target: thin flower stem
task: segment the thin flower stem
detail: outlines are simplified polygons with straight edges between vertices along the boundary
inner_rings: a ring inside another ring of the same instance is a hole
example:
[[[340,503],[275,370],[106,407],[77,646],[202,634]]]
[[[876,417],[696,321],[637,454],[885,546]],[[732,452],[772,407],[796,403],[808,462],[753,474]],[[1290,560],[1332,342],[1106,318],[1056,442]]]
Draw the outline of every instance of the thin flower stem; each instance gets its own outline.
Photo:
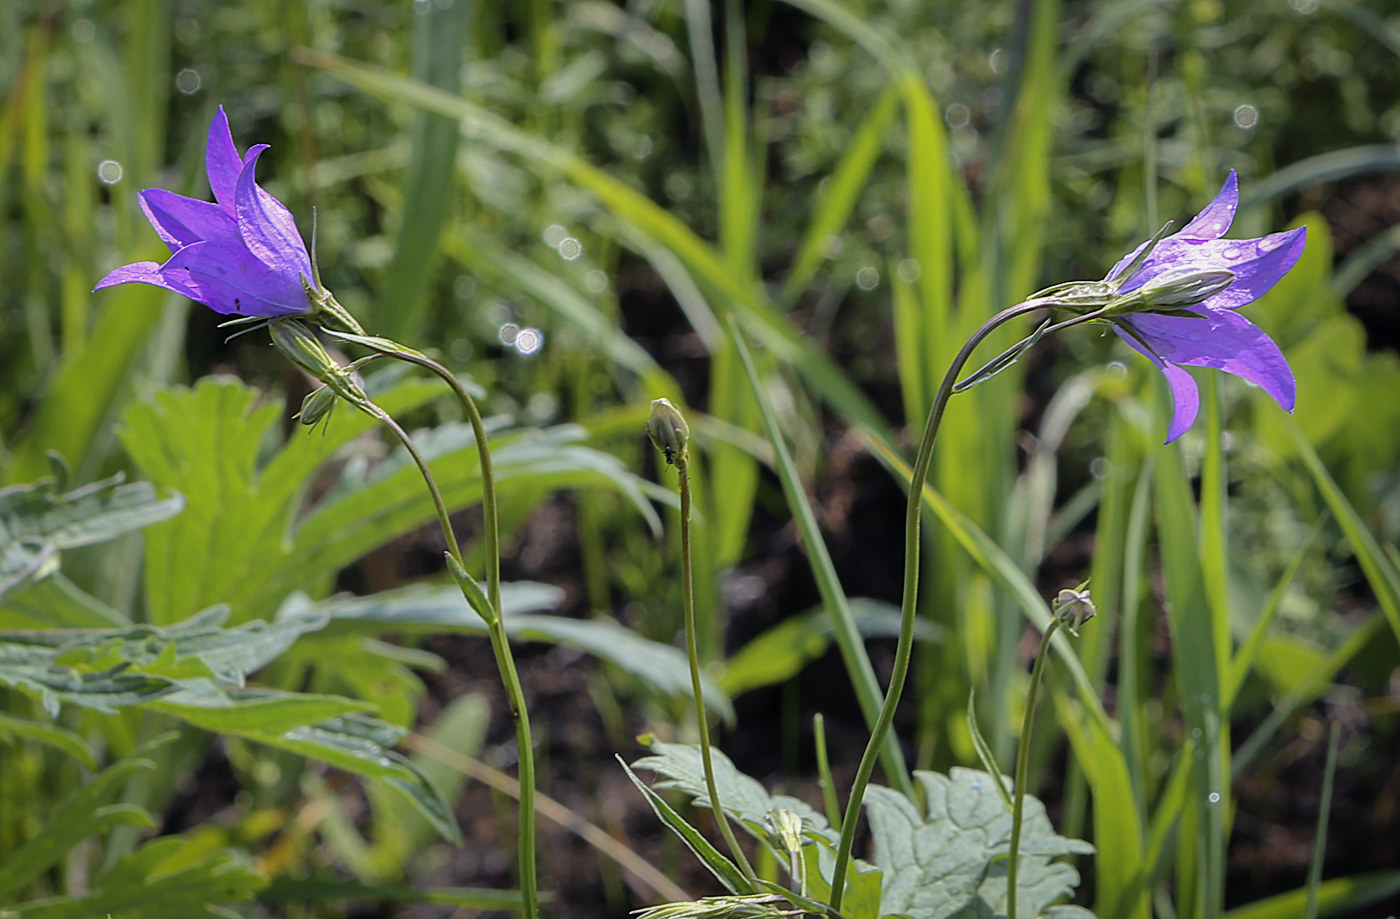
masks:
[[[873,772],[881,746],[891,726],[909,669],[917,609],[920,556],[922,548],[920,539],[923,491],[931,461],[934,443],[957,377],[976,347],[997,328],[1013,318],[1055,304],[1051,298],[1029,300],[999,312],[978,329],[963,346],[949,367],[933,401],[913,468],[908,494],[905,530],[905,563],[901,612],[901,627],[890,685],[858,770],[844,816],[832,879],[831,908],[839,910],[843,899],[845,878],[849,865],[864,793]]]
[[[721,803],[715,780],[708,726],[708,718],[704,703],[700,673],[695,621],[690,513],[691,509],[691,493],[689,475],[686,466],[678,464],[679,479],[684,624],[687,650],[706,786],[714,816],[723,837],[740,869],[746,877],[756,877],[755,872],[738,842]]]
[[[493,614],[488,622],[488,634],[507,695],[516,733],[518,773],[521,790],[519,801],[518,855],[524,919],[534,919],[538,916],[535,830],[535,766],[531,729],[523,689],[504,627],[500,591],[499,520],[493,466],[483,421],[475,401],[458,378],[442,365],[418,353],[405,350],[386,354],[430,370],[446,381],[461,402],[474,432],[482,475],[487,594]],[[406,433],[386,412],[376,406],[375,416],[393,430],[413,457],[428,485],[450,553],[459,566],[464,566],[461,552],[439,489],[426,463]]]
[[[1016,759],[1013,792],[1012,825],[1007,874],[1007,919],[1016,919],[1016,897],[1019,862],[1019,851],[1023,822],[1023,807],[1037,695],[1045,664],[1049,654],[1052,637],[1060,625],[1060,619],[1053,619],[1043,634],[1033,665]]]

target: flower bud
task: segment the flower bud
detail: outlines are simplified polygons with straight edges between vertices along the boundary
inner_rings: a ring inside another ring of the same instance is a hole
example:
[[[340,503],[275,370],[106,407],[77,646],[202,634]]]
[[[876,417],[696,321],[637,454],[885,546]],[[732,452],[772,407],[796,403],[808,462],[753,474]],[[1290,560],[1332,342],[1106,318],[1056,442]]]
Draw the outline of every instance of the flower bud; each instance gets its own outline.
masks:
[[[329,386],[323,385],[306,396],[296,417],[302,425],[313,426],[323,419],[329,417],[335,405],[336,395]]]
[[[1096,616],[1096,608],[1088,590],[1088,583],[1087,580],[1074,589],[1064,588],[1058,594],[1053,605],[1053,612],[1058,621],[1072,634],[1078,638],[1078,629],[1084,623]]]
[[[314,333],[301,323],[294,320],[275,320],[268,326],[274,346],[288,359],[314,377],[324,381],[330,376],[341,372],[341,368],[331,357]]]
[[[663,453],[668,464],[674,465],[681,469],[687,468],[688,460],[687,446],[689,434],[689,428],[681,412],[665,397],[653,401],[651,414],[647,424],[647,432],[654,445]]]
[[[801,816],[791,809],[779,807],[765,814],[765,821],[770,831],[777,839],[782,849],[789,853],[800,853],[803,846],[803,825]]]

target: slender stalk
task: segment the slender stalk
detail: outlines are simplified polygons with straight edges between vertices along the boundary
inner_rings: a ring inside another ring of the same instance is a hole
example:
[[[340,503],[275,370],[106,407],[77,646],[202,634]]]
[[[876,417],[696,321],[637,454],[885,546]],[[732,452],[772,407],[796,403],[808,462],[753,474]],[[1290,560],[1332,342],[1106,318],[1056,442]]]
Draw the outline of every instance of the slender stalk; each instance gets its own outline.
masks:
[[[687,650],[706,786],[715,820],[737,864],[746,877],[756,877],[755,872],[738,842],[722,806],[715,780],[708,726],[708,718],[704,703],[700,674],[695,622],[690,514],[691,508],[691,494],[688,470],[685,465],[677,464],[679,481],[684,623]]]
[[[901,612],[901,627],[890,685],[858,770],[844,816],[832,879],[832,909],[839,910],[843,899],[845,875],[848,869],[862,802],[882,745],[892,723],[909,669],[917,609],[919,569],[922,546],[920,537],[924,487],[931,461],[934,443],[955,383],[963,367],[977,346],[997,328],[1013,318],[1054,304],[1053,299],[1032,299],[1003,310],[984,323],[963,346],[948,369],[933,401],[916,457],[909,486],[905,527],[905,563]]]
[[[1057,618],[1052,620],[1043,635],[1034,661],[1016,759],[1013,792],[1012,825],[1007,875],[1007,919],[1016,919],[1016,897],[1019,862],[1019,849],[1023,823],[1023,807],[1037,695],[1052,637],[1061,624]]]
[[[494,614],[487,623],[490,640],[507,695],[516,733],[520,789],[519,802],[518,858],[522,893],[524,919],[535,919],[538,915],[535,846],[535,767],[531,730],[523,689],[504,628],[500,595],[499,549],[499,522],[493,469],[483,421],[475,402],[456,376],[435,361],[415,353],[404,351],[388,355],[427,368],[446,380],[457,395],[468,415],[476,440],[482,475],[488,601]],[[384,410],[371,403],[370,413],[393,431],[417,464],[431,495],[449,552],[458,565],[465,566],[444,500],[426,461],[403,428]]]

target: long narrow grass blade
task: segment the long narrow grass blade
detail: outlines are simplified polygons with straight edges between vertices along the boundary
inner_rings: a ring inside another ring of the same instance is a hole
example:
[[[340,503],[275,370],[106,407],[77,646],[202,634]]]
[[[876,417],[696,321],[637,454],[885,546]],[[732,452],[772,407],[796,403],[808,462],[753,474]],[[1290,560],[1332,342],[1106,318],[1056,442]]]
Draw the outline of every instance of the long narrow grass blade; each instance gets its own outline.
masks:
[[[734,341],[761,411],[764,426],[774,450],[777,471],[804,545],[825,605],[832,616],[836,640],[868,727],[875,725],[883,700],[883,695],[858,630],[847,598],[830,557],[805,490],[777,423],[774,412],[741,334],[736,327]],[[881,760],[892,786],[913,798],[913,786],[896,737],[890,732],[881,751]]]
[[[1003,774],[990,747],[983,736],[978,726],[975,704],[975,688],[970,688],[968,701],[967,720],[974,747],[985,771],[996,780],[995,784],[999,791],[1004,804],[1009,812],[1014,810],[1013,801],[1000,778]]]
[[[1246,639],[1232,660],[1227,675],[1223,695],[1225,710],[1231,709],[1263,645],[1269,629],[1280,608],[1288,590],[1307,556],[1309,550],[1319,534],[1326,519],[1324,514],[1314,525],[1308,536],[1302,543],[1284,571]]]
[[[839,231],[848,221],[873,166],[883,148],[886,134],[897,110],[898,98],[893,88],[887,88],[856,131],[836,169],[825,184],[825,189],[810,220],[790,273],[780,297],[780,302],[788,306],[794,303],[808,284],[823,259],[828,239]]]
[[[1334,722],[1331,727],[1328,743],[1315,837],[1314,848],[1309,870],[1307,906],[1304,919],[1317,919],[1319,892],[1327,839],[1339,741],[1340,723]]]
[[[1378,543],[1331,476],[1295,421],[1285,414],[1281,419],[1314,481],[1345,534],[1379,603],[1396,634],[1400,639],[1400,575]]]

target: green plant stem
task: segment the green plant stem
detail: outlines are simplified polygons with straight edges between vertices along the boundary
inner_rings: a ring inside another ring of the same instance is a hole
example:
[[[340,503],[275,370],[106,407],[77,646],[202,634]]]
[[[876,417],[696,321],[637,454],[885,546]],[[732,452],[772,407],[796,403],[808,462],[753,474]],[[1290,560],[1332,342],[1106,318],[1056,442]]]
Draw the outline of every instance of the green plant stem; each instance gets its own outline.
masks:
[[[1019,862],[1019,850],[1023,821],[1023,808],[1037,695],[1044,668],[1050,649],[1052,637],[1060,625],[1059,619],[1052,619],[1042,637],[1033,665],[1016,759],[1013,792],[1012,825],[1007,874],[1007,919],[1016,919],[1016,897]]]
[[[523,689],[504,627],[500,593],[499,546],[499,520],[493,469],[484,423],[474,400],[454,374],[437,362],[415,352],[403,351],[388,355],[431,370],[446,381],[457,396],[468,416],[476,441],[482,476],[487,592],[493,614],[487,623],[489,637],[506,692],[515,728],[518,752],[519,802],[518,857],[522,895],[522,914],[525,919],[534,919],[538,914],[535,845],[535,767],[531,729]],[[465,566],[444,500],[427,463],[408,435],[388,413],[370,403],[374,410],[369,412],[392,430],[414,459],[428,487],[450,554],[461,568]]]
[[[695,623],[690,513],[691,509],[691,495],[689,475],[683,457],[678,465],[679,482],[684,625],[688,658],[706,786],[715,820],[723,837],[740,869],[747,878],[757,876],[738,842],[721,803],[715,780],[708,726],[708,718],[703,698]]]
[[[1033,299],[1002,310],[981,326],[967,341],[952,362],[933,401],[912,471],[908,494],[905,529],[905,563],[901,612],[901,627],[890,685],[869,741],[861,760],[844,815],[832,878],[831,908],[839,910],[843,899],[845,875],[848,869],[864,793],[874,769],[880,748],[891,726],[909,669],[917,610],[919,569],[922,548],[920,535],[924,485],[927,479],[935,440],[954,385],[963,367],[977,346],[1002,324],[1018,316],[1054,305],[1054,300]]]

